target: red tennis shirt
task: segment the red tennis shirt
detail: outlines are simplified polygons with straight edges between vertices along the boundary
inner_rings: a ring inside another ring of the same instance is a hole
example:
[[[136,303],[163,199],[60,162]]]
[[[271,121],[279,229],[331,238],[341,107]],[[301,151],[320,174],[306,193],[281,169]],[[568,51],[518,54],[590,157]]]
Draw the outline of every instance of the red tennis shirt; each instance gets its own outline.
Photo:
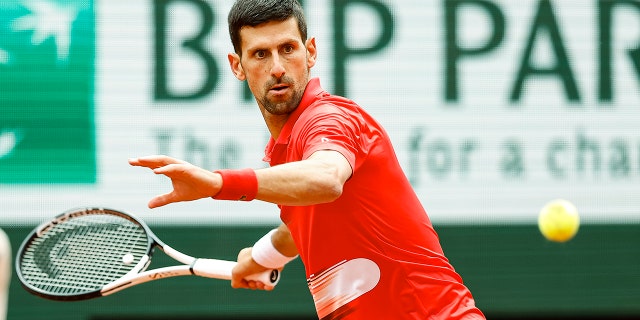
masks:
[[[484,319],[483,314],[476,307],[471,294],[444,255],[437,235],[424,209],[402,170],[387,133],[375,120],[353,101],[327,93],[321,87],[318,78],[313,78],[308,84],[301,102],[285,124],[277,141],[271,139],[265,150],[265,160],[272,166],[305,159],[318,150],[333,150],[341,153],[353,167],[352,177],[345,183],[341,197],[330,203],[307,206],[280,206],[281,218],[291,232],[306,270],[308,284],[320,319],[447,319]]]

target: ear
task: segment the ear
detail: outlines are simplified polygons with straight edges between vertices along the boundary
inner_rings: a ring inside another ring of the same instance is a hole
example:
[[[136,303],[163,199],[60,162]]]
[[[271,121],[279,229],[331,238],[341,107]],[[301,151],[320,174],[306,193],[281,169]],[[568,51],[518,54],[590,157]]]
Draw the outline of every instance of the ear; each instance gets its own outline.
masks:
[[[311,37],[313,38],[308,39],[305,44],[306,45],[307,55],[307,68],[311,68],[315,65],[317,57],[317,51],[315,38]]]
[[[229,53],[228,56],[229,63],[232,71],[235,76],[238,80],[242,81],[246,80],[246,76],[242,67],[239,54],[233,53]]]

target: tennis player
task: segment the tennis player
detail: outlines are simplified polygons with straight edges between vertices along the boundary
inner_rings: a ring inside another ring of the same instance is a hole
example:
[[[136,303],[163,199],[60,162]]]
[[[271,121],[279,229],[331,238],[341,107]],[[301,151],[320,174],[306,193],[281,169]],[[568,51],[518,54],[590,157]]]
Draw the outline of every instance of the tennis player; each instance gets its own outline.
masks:
[[[0,320],[4,320],[7,316],[8,298],[9,287],[11,274],[11,256],[12,254],[11,249],[10,242],[7,236],[4,231],[0,228]]]
[[[317,57],[316,39],[307,37],[307,29],[302,7],[296,0],[237,0],[228,15],[229,31],[235,52],[228,55],[231,70],[237,79],[248,82],[271,136],[264,157],[271,167],[260,169],[225,169],[212,172],[166,156],[151,156],[128,160],[133,165],[147,167],[172,179],[173,192],[155,197],[148,203],[151,208],[175,202],[211,197],[221,200],[260,200],[278,204],[283,224],[258,240],[253,247],[241,250],[233,274],[232,287],[272,290],[260,282],[243,280],[247,275],[271,268],[280,268],[299,255],[305,267],[309,287],[320,319],[485,319],[461,278],[447,260],[428,216],[402,170],[390,140],[383,127],[355,102],[326,92],[318,79],[309,76]]]

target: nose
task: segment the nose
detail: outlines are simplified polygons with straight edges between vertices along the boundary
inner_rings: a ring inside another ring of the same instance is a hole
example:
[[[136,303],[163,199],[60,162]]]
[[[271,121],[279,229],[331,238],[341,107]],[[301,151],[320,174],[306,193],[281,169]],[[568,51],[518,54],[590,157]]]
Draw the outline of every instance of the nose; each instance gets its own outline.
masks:
[[[277,78],[281,78],[286,72],[283,62],[279,56],[280,55],[273,55],[273,63],[271,69],[271,75]]]

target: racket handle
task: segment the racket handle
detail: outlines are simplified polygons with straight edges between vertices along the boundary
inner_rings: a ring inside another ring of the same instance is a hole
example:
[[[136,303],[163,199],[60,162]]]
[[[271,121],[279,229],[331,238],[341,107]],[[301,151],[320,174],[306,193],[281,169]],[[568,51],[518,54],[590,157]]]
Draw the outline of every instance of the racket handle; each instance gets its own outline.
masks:
[[[201,258],[195,260],[191,265],[191,270],[193,274],[198,276],[228,280],[231,280],[232,269],[236,266],[237,262],[214,259],[209,259]],[[280,281],[280,271],[276,269],[272,269],[246,277],[246,279],[261,282],[268,286],[274,287]]]

